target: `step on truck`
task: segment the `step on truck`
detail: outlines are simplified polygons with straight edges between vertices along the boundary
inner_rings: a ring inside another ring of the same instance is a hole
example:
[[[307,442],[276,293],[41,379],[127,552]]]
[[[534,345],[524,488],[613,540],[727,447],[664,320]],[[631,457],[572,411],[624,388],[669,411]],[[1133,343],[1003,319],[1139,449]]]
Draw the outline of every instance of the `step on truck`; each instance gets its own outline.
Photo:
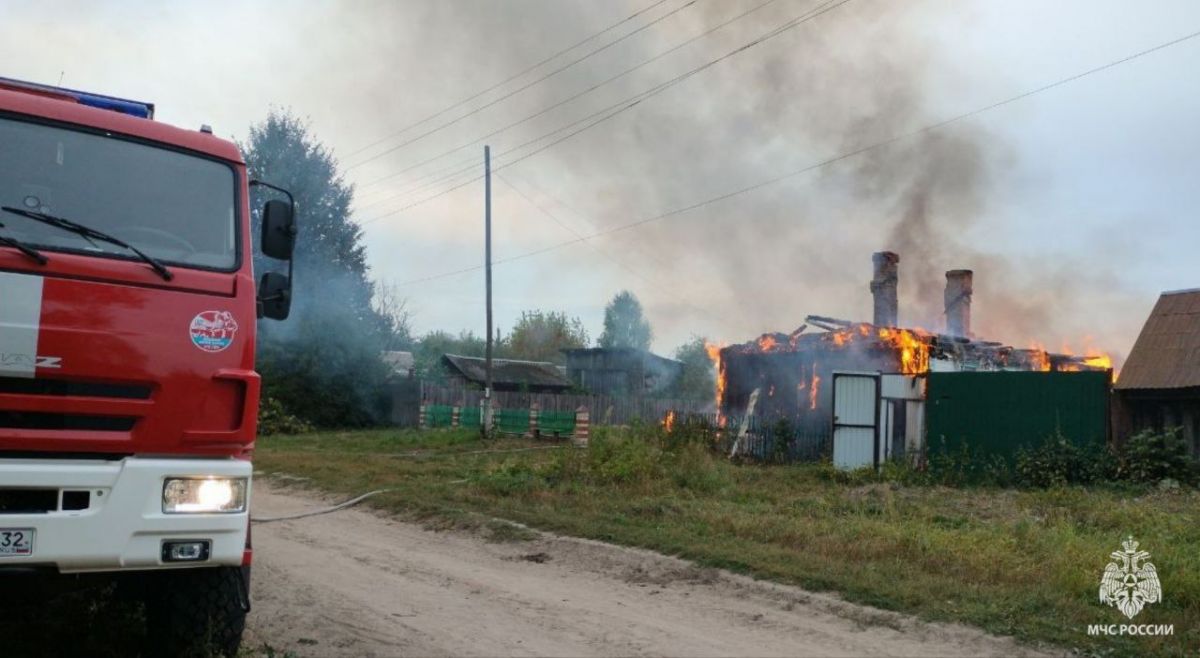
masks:
[[[155,121],[153,104],[0,78],[0,591],[13,592],[18,583],[54,581],[55,586],[102,582],[142,600],[150,655],[237,653],[249,605],[251,550],[249,510],[261,378],[254,370],[257,318],[286,319],[290,306],[292,253],[296,235],[294,202],[285,190],[250,179],[237,146],[214,136],[208,126],[190,131]],[[255,286],[248,189],[259,184],[272,188],[260,214],[262,253],[287,263],[287,274],[267,272]]]

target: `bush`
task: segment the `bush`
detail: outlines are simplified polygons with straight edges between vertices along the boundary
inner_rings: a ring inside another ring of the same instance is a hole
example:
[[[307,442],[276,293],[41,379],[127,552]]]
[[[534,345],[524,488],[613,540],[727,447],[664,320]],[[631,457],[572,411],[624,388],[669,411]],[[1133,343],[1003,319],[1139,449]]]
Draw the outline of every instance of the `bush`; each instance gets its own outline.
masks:
[[[671,458],[670,471],[673,482],[679,488],[702,493],[714,493],[733,485],[728,469],[722,467],[708,447],[695,443],[683,446],[670,454]]]
[[[284,434],[299,434],[312,432],[314,428],[308,423],[292,414],[288,413],[283,404],[276,398],[264,395],[260,401],[258,416],[258,432],[260,436]]]
[[[1198,467],[1190,453],[1189,447],[1183,439],[1178,427],[1161,432],[1145,430],[1130,437],[1122,448],[1119,456],[1118,477],[1137,483],[1154,484],[1167,479],[1186,484],[1195,484],[1198,480]]]
[[[654,479],[662,474],[662,451],[655,440],[646,440],[644,431],[631,431],[629,436],[622,437],[611,434],[597,436],[589,443],[586,465],[589,478],[596,483],[627,483]]]
[[[1045,440],[1041,445],[1031,449],[1021,447],[1016,456],[1015,476],[1018,485],[1028,487],[1043,488],[1073,484],[1091,484],[1112,478],[1115,474],[1115,461],[1109,449],[1101,444],[1079,445],[1057,432]]]
[[[1003,455],[975,452],[964,442],[954,451],[946,449],[943,442],[942,449],[931,451],[928,456],[924,473],[919,477],[914,476],[912,481],[927,484],[959,487],[969,485],[996,486],[1010,486],[1014,483],[1013,468]]]
[[[785,463],[789,461],[790,455],[790,449],[795,436],[795,427],[787,418],[780,418],[767,429],[767,449],[763,457],[767,463]]]
[[[1154,484],[1168,479],[1184,484],[1197,484],[1200,480],[1200,468],[1191,456],[1189,448],[1176,429],[1163,432],[1143,431],[1130,438],[1123,446],[1115,450],[1101,443],[1079,444],[1058,433],[1049,436],[1040,445],[1018,449],[1013,467],[998,455],[984,456],[971,454],[965,445],[957,452],[940,451],[932,456],[929,462],[928,480],[934,483],[956,486],[976,484],[1030,488],[1046,488],[1070,485],[1087,485],[1115,481],[1125,481],[1137,484]]]
[[[388,368],[380,358],[380,347],[375,337],[362,327],[367,321],[345,313],[331,311],[324,315],[299,313],[288,321],[287,326],[271,325],[261,335],[256,365],[262,377],[264,393],[281,401],[288,410],[315,426],[325,428],[367,427],[381,423],[389,414]]]

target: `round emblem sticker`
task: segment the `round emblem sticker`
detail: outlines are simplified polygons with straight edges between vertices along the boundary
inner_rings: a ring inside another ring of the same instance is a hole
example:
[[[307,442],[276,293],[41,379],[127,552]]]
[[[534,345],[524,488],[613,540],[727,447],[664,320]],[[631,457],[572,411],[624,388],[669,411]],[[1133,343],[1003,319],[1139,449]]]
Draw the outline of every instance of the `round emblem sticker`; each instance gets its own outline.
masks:
[[[192,343],[198,348],[207,352],[219,352],[224,350],[232,344],[238,328],[237,322],[229,311],[205,311],[196,315],[190,323],[189,331]]]

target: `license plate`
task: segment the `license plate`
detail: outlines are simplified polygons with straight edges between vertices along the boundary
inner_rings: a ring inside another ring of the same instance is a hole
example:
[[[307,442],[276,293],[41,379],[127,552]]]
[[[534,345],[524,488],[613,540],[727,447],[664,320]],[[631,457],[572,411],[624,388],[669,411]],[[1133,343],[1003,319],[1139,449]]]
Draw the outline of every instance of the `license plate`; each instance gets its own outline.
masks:
[[[14,556],[25,556],[32,555],[35,532],[33,528],[0,528],[0,558]]]

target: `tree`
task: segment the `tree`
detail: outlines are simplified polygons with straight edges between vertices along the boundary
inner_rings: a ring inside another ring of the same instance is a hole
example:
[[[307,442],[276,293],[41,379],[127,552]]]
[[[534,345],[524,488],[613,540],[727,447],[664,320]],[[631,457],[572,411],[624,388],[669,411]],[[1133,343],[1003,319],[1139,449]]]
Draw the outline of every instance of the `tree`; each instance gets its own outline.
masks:
[[[506,353],[513,358],[536,361],[550,361],[561,364],[565,362],[565,357],[560,350],[584,347],[588,344],[588,334],[579,318],[568,318],[565,313],[556,312],[524,311],[512,330],[506,340]]]
[[[707,341],[704,337],[694,336],[688,341],[675,349],[674,358],[683,363],[682,371],[672,390],[672,395],[680,398],[700,400],[710,400],[714,398],[716,381],[714,365],[709,358],[706,347]]]
[[[295,251],[297,284],[318,284],[329,276],[353,282],[350,298],[345,301],[365,317],[369,315],[373,287],[369,279],[361,228],[349,220],[354,191],[337,170],[337,164],[331,153],[309,133],[308,128],[300,119],[285,111],[272,110],[264,121],[250,129],[248,142],[241,147],[251,176],[288,189],[295,197],[298,210],[299,235]],[[276,192],[255,187],[251,191],[252,235],[257,247],[261,228],[261,206],[266,199],[279,197]],[[256,248],[254,252],[256,272],[281,268],[279,262],[266,257]],[[302,304],[309,300],[297,295],[296,302]]]
[[[354,190],[338,173],[336,160],[299,119],[284,111],[272,110],[263,122],[251,127],[243,151],[251,176],[286,188],[296,196],[299,232],[295,253],[294,296],[291,317],[282,323],[264,319],[259,325],[258,369],[263,375],[265,395],[280,401],[285,410],[319,426],[360,426],[380,421],[385,411],[387,369],[379,354],[396,331],[396,317],[385,317],[372,303],[376,293],[368,275],[361,229],[349,219]],[[254,187],[251,200],[255,271],[279,270],[285,265],[262,256],[258,246],[262,203],[276,193]]]
[[[653,334],[649,323],[644,317],[641,304],[630,291],[620,291],[606,307],[602,334],[599,339],[599,346],[607,348],[634,348],[644,350],[649,350]]]
[[[394,285],[376,282],[371,306],[379,316],[382,323],[384,350],[391,351],[408,351],[413,349],[415,341],[411,329],[412,313],[409,309],[407,299],[400,296]]]

